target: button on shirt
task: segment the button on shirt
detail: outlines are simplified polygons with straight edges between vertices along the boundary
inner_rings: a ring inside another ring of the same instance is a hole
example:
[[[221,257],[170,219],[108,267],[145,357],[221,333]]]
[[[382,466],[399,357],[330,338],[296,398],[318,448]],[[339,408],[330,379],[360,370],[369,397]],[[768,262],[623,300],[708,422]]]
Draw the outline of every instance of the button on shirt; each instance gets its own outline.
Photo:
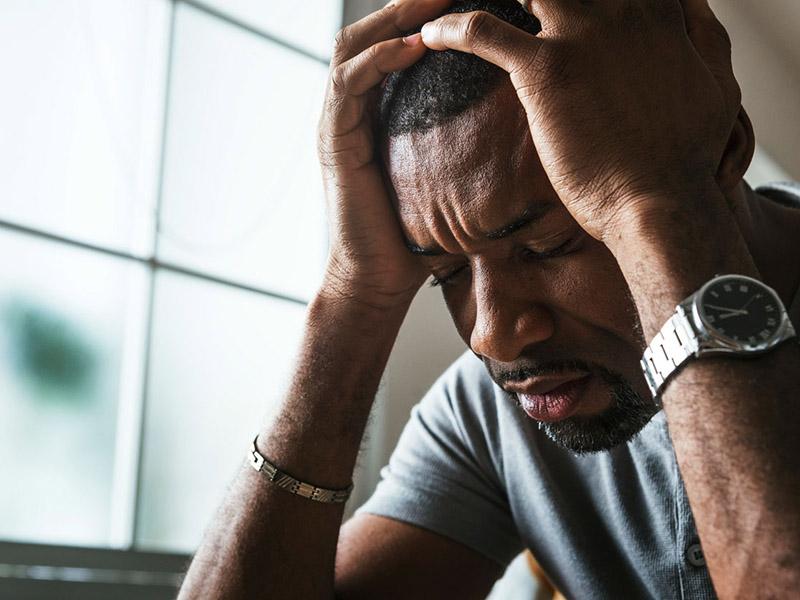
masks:
[[[687,548],[686,553],[686,558],[689,563],[693,566],[698,567],[703,567],[706,565],[701,546],[698,542],[692,544]]]
[[[553,444],[489,377],[482,362],[467,352],[444,374],[412,412],[411,418],[373,496],[358,512],[378,514],[420,526],[460,542],[505,566],[522,549],[529,548],[552,581],[569,598],[636,599],[640,598],[705,600],[716,597],[703,555],[689,502],[682,481],[662,410],[630,441],[605,452],[577,456]],[[800,196],[792,185],[765,190],[777,201],[800,204]],[[795,324],[800,324],[800,303],[796,299],[789,313]]]

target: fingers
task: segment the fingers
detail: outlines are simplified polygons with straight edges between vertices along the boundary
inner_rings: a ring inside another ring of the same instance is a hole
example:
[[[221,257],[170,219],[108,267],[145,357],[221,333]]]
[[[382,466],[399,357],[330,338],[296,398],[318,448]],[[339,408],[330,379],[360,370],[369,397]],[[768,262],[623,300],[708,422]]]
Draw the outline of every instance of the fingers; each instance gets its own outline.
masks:
[[[523,4],[527,10],[537,18],[541,24],[543,30],[547,31],[553,27],[573,19],[582,11],[588,10],[586,5],[578,0],[523,0]]]
[[[395,0],[379,10],[368,15],[357,22],[341,30],[336,37],[332,63],[336,65],[347,61],[376,43],[393,38],[399,38],[403,32],[413,29],[438,16],[451,4],[452,0]]]
[[[357,128],[362,122],[367,104],[367,93],[378,86],[388,73],[408,68],[423,56],[427,50],[418,33],[405,39],[397,38],[373,45],[359,54],[332,69],[323,117],[324,130],[330,135],[337,136],[350,132]]]
[[[468,13],[449,14],[424,25],[422,29],[422,39],[427,47],[436,50],[452,49],[474,54],[512,73],[529,65],[542,43],[540,39],[527,33],[487,12],[477,11]]]
[[[334,68],[331,78],[334,91],[337,95],[361,96],[382,82],[386,75],[392,72],[406,69],[419,59],[426,52],[426,46],[422,43],[419,33],[407,38],[397,38],[375,44],[359,54]]]

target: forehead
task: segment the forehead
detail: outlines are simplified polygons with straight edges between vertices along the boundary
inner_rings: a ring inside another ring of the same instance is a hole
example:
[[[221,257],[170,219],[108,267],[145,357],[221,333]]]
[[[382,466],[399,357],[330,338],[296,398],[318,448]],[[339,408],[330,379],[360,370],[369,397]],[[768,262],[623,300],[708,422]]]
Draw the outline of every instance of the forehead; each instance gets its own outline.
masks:
[[[400,221],[408,239],[421,246],[458,244],[457,237],[479,238],[482,232],[495,230],[537,205],[557,203],[557,198],[539,162],[530,135],[525,114],[511,85],[504,85],[451,121],[424,132],[414,132],[391,138],[385,149],[386,168],[394,190],[394,200]]]

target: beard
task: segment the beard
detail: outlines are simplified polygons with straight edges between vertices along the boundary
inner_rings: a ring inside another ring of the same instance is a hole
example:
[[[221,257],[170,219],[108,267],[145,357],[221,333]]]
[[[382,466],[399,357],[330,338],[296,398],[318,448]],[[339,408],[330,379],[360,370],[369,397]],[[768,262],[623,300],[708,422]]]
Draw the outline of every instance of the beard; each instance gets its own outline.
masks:
[[[602,379],[610,390],[612,404],[597,416],[575,416],[556,422],[545,422],[537,421],[539,429],[554,443],[577,454],[585,454],[609,450],[632,439],[652,418],[661,409],[653,399],[641,397],[624,377],[597,364],[580,361],[559,361],[538,369],[514,372],[514,378],[524,379],[526,376],[570,370],[584,370]],[[510,394],[519,407],[519,402],[515,394]]]

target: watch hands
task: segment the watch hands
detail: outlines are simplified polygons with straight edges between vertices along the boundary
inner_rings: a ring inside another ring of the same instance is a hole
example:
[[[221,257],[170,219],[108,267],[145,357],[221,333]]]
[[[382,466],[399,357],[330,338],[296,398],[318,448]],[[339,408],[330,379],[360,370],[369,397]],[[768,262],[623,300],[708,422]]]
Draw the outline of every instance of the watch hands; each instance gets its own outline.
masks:
[[[730,312],[719,316],[720,320],[723,320],[727,318],[735,316],[739,316],[748,314],[747,311],[738,311],[734,312]]]
[[[746,302],[744,306],[743,305],[741,310],[742,310],[746,309],[752,302],[752,301],[758,297],[758,294],[757,294],[755,295],[754,295]]]
[[[706,307],[731,313],[729,316],[738,315],[745,315],[749,314],[748,311],[743,308],[741,309],[734,309],[734,308],[718,306],[710,304],[705,304]]]

